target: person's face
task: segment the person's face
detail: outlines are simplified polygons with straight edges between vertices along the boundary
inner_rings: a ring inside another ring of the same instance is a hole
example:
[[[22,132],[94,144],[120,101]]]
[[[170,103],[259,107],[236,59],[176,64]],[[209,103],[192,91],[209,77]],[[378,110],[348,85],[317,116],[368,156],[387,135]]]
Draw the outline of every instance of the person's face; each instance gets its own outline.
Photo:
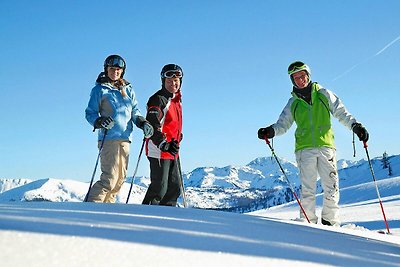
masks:
[[[123,70],[122,68],[116,67],[107,67],[107,74],[108,78],[109,78],[113,81],[115,81],[121,78],[121,77]]]
[[[180,78],[173,77],[175,78],[165,78],[165,82],[164,85],[167,90],[171,93],[173,93],[173,94],[178,92],[180,88],[181,84]]]
[[[297,88],[301,89],[306,88],[309,82],[309,76],[308,76],[306,71],[302,70],[304,71],[302,71],[292,74],[292,77]]]

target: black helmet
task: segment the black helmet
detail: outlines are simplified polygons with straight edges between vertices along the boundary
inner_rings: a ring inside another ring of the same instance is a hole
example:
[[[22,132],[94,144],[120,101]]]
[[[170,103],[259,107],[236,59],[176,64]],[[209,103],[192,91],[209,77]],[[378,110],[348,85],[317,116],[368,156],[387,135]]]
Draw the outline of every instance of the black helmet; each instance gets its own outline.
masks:
[[[104,72],[107,73],[107,67],[118,67],[123,69],[123,71],[121,77],[122,78],[125,72],[126,67],[126,63],[124,59],[121,56],[117,55],[111,55],[107,57],[104,62]]]
[[[162,79],[167,78],[172,78],[174,77],[181,78],[183,77],[183,73],[182,69],[179,65],[173,64],[166,64],[162,69],[160,74]]]
[[[175,77],[180,79],[182,85],[183,70],[182,69],[179,65],[173,64],[166,64],[162,69],[160,75],[161,75],[162,85],[163,89],[165,86],[165,78],[173,78]]]

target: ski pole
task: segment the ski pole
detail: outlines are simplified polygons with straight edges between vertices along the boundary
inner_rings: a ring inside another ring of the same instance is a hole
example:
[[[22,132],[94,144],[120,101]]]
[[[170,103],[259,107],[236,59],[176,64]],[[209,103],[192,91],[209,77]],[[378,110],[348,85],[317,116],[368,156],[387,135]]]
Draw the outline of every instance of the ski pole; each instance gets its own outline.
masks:
[[[175,161],[179,172],[180,180],[180,185],[182,193],[183,204],[185,208],[187,208],[187,204],[186,199],[185,190],[183,182],[183,178],[181,170],[180,160],[175,155]]]
[[[376,189],[378,198],[383,216],[386,227],[388,234],[390,234],[389,226],[387,221],[383,206],[380,195],[378,187],[373,169],[372,164],[370,159],[368,150],[367,148],[368,146],[366,141],[363,141],[364,145],[364,146],[369,164],[369,165],[373,179]]]
[[[271,151],[283,174],[286,180],[286,181],[290,188],[293,194],[297,201],[298,205],[299,205],[302,212],[306,219],[307,219],[308,223],[310,223],[310,221],[299,199],[286,174],[286,173],[280,163],[277,156],[276,155],[274,150],[270,143],[270,142],[266,136],[265,135],[265,140]]]
[[[88,191],[85,197],[84,202],[87,202],[88,198],[92,185],[94,179],[98,164],[100,156],[104,143],[106,135],[107,135],[108,129],[105,129],[102,142],[101,143],[97,157],[97,158],[94,169],[91,179]]]
[[[135,168],[130,187],[127,198],[126,203],[127,205],[131,194],[131,193],[134,182],[135,177],[138,169],[139,164],[143,150],[145,144],[146,138],[144,138],[142,144],[138,157],[137,163]]]

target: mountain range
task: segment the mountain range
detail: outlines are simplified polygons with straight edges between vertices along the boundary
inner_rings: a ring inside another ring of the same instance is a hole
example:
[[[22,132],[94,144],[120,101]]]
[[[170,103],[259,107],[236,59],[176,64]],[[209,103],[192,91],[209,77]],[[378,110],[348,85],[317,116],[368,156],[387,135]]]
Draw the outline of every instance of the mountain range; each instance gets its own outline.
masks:
[[[293,194],[274,157],[259,157],[244,166],[206,167],[200,167],[183,175],[184,179],[186,197],[190,207],[196,208],[240,212],[248,212],[262,209],[293,201]],[[36,180],[24,179],[10,179],[2,178],[0,182],[0,201],[39,201],[62,202],[79,202],[83,200],[88,189],[89,183],[72,180],[64,180],[49,178]],[[372,181],[371,171],[368,162],[362,159],[358,161],[338,160],[340,183],[341,189],[352,186]],[[149,177],[135,177],[129,203],[141,203],[150,181]],[[298,192],[300,185],[296,164],[284,159],[279,159],[287,178],[294,189]],[[377,180],[389,177],[387,168],[383,168],[382,157],[377,157],[371,160],[375,176]],[[391,176],[400,175],[400,155],[387,156],[392,171]],[[117,202],[125,203],[132,178],[130,177],[123,186],[117,198]],[[322,192],[320,185],[318,185],[318,193]]]

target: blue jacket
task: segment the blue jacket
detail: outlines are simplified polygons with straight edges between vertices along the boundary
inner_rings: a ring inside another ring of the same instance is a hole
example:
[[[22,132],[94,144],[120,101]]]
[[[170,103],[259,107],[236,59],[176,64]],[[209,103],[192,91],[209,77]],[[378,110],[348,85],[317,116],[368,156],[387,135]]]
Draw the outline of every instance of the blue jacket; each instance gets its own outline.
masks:
[[[141,128],[144,118],[141,114],[138,105],[133,89],[130,83],[127,83],[124,88],[127,95],[124,99],[119,89],[114,87],[109,83],[96,83],[95,87],[92,89],[87,107],[85,111],[87,121],[93,126],[97,118],[101,116],[111,117],[114,120],[115,124],[107,133],[106,140],[127,140],[131,141],[131,134],[133,130],[133,124],[140,128]],[[98,135],[98,140],[102,140],[104,135],[104,129],[100,129]]]

